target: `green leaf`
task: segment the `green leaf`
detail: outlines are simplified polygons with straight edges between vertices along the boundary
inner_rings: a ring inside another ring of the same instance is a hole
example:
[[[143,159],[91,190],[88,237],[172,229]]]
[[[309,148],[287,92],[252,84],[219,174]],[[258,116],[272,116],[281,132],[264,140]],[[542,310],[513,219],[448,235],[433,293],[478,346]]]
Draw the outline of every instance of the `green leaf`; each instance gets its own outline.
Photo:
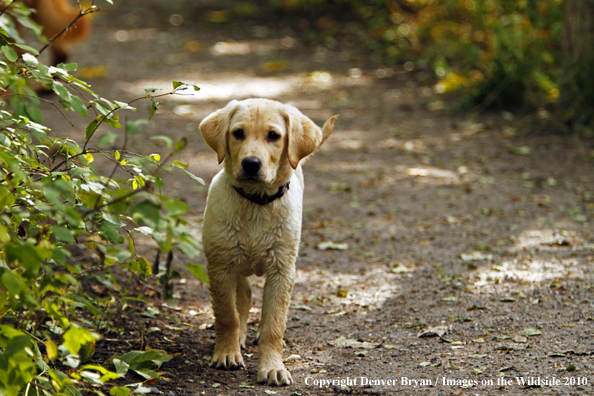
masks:
[[[166,145],[169,150],[171,150],[173,146],[173,142],[172,139],[167,136],[159,135],[155,136],[150,137],[151,140],[159,140],[165,142]]]
[[[173,163],[174,168],[175,167],[182,168],[187,168],[188,166],[188,164],[183,163],[177,160],[176,159]]]
[[[186,170],[183,170],[184,173],[189,176],[193,179],[199,183],[203,185],[205,185],[205,183],[203,179],[199,177],[198,177]]]
[[[4,270],[0,278],[0,285],[12,296],[19,296],[20,293],[24,285],[22,281],[13,271],[9,270]]]
[[[99,148],[103,148],[109,146],[113,146],[118,138],[118,134],[108,131],[107,133],[100,138],[98,144]]]
[[[71,325],[70,327],[63,336],[64,341],[64,345],[70,353],[74,354],[78,354],[82,346],[88,343],[94,342],[100,338],[99,335],[76,325]]]
[[[116,387],[112,387],[110,390],[110,394],[113,396],[127,396],[131,393],[132,389],[126,387],[118,386]]]
[[[155,87],[153,87],[149,86],[144,88],[145,93],[149,94],[152,93],[156,92],[157,90],[161,90],[161,88]]]
[[[157,102],[153,101],[151,105],[149,119],[150,121],[158,109],[160,102]]]
[[[56,225],[52,226],[52,233],[56,239],[56,240],[69,243],[73,243],[75,242],[74,235],[73,231],[67,228],[62,226],[61,226]]]
[[[159,374],[147,368],[142,368],[134,370],[134,372],[148,380],[159,378]]]
[[[127,121],[125,125],[126,129],[129,133],[138,133],[142,131],[142,130],[141,126],[148,123],[148,121],[143,119],[138,119],[140,120],[131,121]]]
[[[28,53],[24,53],[22,57],[26,64],[30,66],[35,66],[39,64],[39,62],[36,57]]]
[[[185,202],[177,200],[166,200],[163,205],[166,210],[170,216],[180,216],[185,214],[189,210],[189,206]]]
[[[14,263],[18,262],[25,270],[24,275],[32,278],[36,276],[42,264],[42,259],[35,247],[28,243],[21,243],[12,241],[4,245],[4,257],[7,263]]]
[[[90,139],[97,128],[97,127],[99,123],[99,118],[100,117],[96,118],[87,126],[86,131],[85,139],[87,140]]]
[[[61,98],[68,102],[70,102],[71,98],[71,95],[67,88],[61,83],[58,81],[54,80],[53,82],[52,80],[52,90]]]
[[[109,221],[101,220],[97,226],[98,231],[101,238],[111,243],[115,244],[119,244],[124,242],[124,237],[120,236],[115,225]]]
[[[135,205],[130,208],[129,212],[134,220],[154,229],[158,228],[160,217],[160,206],[153,203],[147,200],[146,200]]]
[[[36,123],[43,123],[43,114],[37,105],[31,102],[25,102],[24,104],[27,115],[30,119]],[[37,140],[42,141],[45,136],[45,132],[39,129],[33,129],[32,127],[31,132]]]
[[[193,275],[204,283],[208,285],[210,284],[210,282],[206,272],[203,266],[198,264],[188,264],[187,267],[188,269]]]
[[[185,148],[187,144],[187,140],[186,138],[182,138],[175,143],[175,147],[174,150],[176,153],[180,151],[184,148]]]
[[[5,45],[0,48],[8,60],[12,62],[16,62],[18,59],[18,55],[14,49],[8,45]]]
[[[30,46],[22,44],[14,43],[14,45],[37,56],[39,53],[36,49]]]
[[[117,375],[118,374],[121,376],[125,376],[128,371],[130,366],[127,362],[121,360],[121,359],[114,358],[112,359],[112,363],[115,367]]]
[[[50,339],[47,339],[45,343],[46,350],[48,359],[52,362],[58,357],[58,349],[55,343]]]
[[[81,117],[86,118],[87,116],[87,109],[83,102],[81,98],[77,96],[71,96],[71,99],[70,104],[76,113],[78,113]]]

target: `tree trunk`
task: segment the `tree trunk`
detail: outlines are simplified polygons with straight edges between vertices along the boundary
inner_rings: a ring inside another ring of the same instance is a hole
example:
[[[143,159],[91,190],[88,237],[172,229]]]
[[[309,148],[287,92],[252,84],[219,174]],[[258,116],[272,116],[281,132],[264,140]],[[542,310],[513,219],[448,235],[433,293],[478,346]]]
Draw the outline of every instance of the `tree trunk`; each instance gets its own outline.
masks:
[[[592,124],[594,120],[594,0],[564,0],[563,39],[563,51],[565,56],[561,81],[561,94],[560,101],[568,123],[574,125],[585,125]]]

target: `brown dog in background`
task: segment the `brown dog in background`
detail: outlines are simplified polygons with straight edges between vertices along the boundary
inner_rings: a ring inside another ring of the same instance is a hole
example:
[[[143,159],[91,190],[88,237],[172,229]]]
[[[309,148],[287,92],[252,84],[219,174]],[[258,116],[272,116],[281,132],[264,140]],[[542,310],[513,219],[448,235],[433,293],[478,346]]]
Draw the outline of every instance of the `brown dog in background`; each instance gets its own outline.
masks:
[[[30,17],[42,27],[42,34],[50,40],[56,36],[79,16],[80,11],[78,6],[73,6],[69,0],[19,0],[21,3],[34,10]],[[56,65],[67,61],[72,46],[77,43],[84,40],[88,37],[90,30],[90,20],[89,16],[83,16],[76,21],[70,28],[59,37],[54,40],[51,45],[51,64]]]

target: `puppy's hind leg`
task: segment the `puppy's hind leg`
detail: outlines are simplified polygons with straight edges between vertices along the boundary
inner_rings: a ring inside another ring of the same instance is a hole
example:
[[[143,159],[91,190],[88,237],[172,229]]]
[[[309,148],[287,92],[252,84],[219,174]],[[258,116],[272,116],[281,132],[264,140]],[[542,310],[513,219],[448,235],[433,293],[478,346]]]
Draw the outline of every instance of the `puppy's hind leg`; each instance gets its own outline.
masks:
[[[246,349],[247,327],[247,322],[252,299],[252,288],[250,279],[247,277],[239,276],[238,278],[236,294],[236,305],[239,316],[239,342],[242,349]]]
[[[210,291],[213,302],[213,308],[215,316],[215,327],[216,337],[215,348],[210,367],[215,367],[218,369],[229,369],[234,370],[244,366],[239,340],[240,334],[240,316],[236,307],[236,290],[238,286],[238,276],[234,274],[222,273],[218,273],[209,269],[210,285]]]

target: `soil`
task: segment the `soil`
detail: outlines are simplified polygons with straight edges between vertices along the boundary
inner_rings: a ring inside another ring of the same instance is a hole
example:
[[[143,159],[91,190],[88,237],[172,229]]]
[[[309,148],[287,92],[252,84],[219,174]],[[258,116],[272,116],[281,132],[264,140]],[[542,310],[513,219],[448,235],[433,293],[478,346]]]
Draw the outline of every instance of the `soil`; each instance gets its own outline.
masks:
[[[286,332],[284,356],[300,355],[287,364],[295,383],[282,389],[256,384],[257,346],[245,350],[246,370],[220,371],[207,367],[214,346],[213,319],[207,287],[184,269],[189,260],[177,254],[173,264],[182,277],[176,280],[173,307],[163,303],[157,282],[136,283],[133,288],[161,313],[152,318],[135,311],[115,320],[114,329],[98,342],[93,360],[102,364],[115,354],[151,346],[176,356],[160,368],[165,381],[145,385],[149,392],[168,395],[315,395],[322,394],[517,395],[530,394],[561,395],[594,394],[594,142],[590,139],[546,134],[522,135],[511,112],[451,116],[439,110],[448,100],[433,93],[433,79],[428,71],[369,66],[364,51],[347,38],[337,45],[314,44],[302,38],[303,20],[225,18],[241,2],[128,0],[104,6],[94,19],[91,39],[73,50],[72,60],[79,64],[78,74],[102,96],[125,102],[144,95],[144,86],[159,86],[169,91],[173,79],[200,85],[197,94],[163,99],[157,114],[139,135],[129,136],[128,150],[145,153],[167,153],[162,141],[147,138],[158,135],[187,139],[188,145],[178,159],[189,164],[189,170],[208,182],[219,169],[215,155],[203,142],[197,126],[204,117],[233,99],[264,97],[292,103],[320,125],[333,114],[340,114],[334,133],[305,168],[306,185],[302,242]],[[189,216],[199,240],[207,189],[181,174],[169,175],[169,194],[186,201],[192,208]],[[46,121],[57,134],[83,140],[87,121],[68,114],[72,127],[51,107],[46,108]],[[253,278],[255,294],[248,335],[254,337],[260,311],[263,279]],[[148,102],[126,116],[129,120],[147,118]],[[146,242],[145,251],[151,258],[157,253],[154,246]],[[143,381],[129,373],[122,385]],[[321,242],[334,242],[334,249],[320,250]]]

